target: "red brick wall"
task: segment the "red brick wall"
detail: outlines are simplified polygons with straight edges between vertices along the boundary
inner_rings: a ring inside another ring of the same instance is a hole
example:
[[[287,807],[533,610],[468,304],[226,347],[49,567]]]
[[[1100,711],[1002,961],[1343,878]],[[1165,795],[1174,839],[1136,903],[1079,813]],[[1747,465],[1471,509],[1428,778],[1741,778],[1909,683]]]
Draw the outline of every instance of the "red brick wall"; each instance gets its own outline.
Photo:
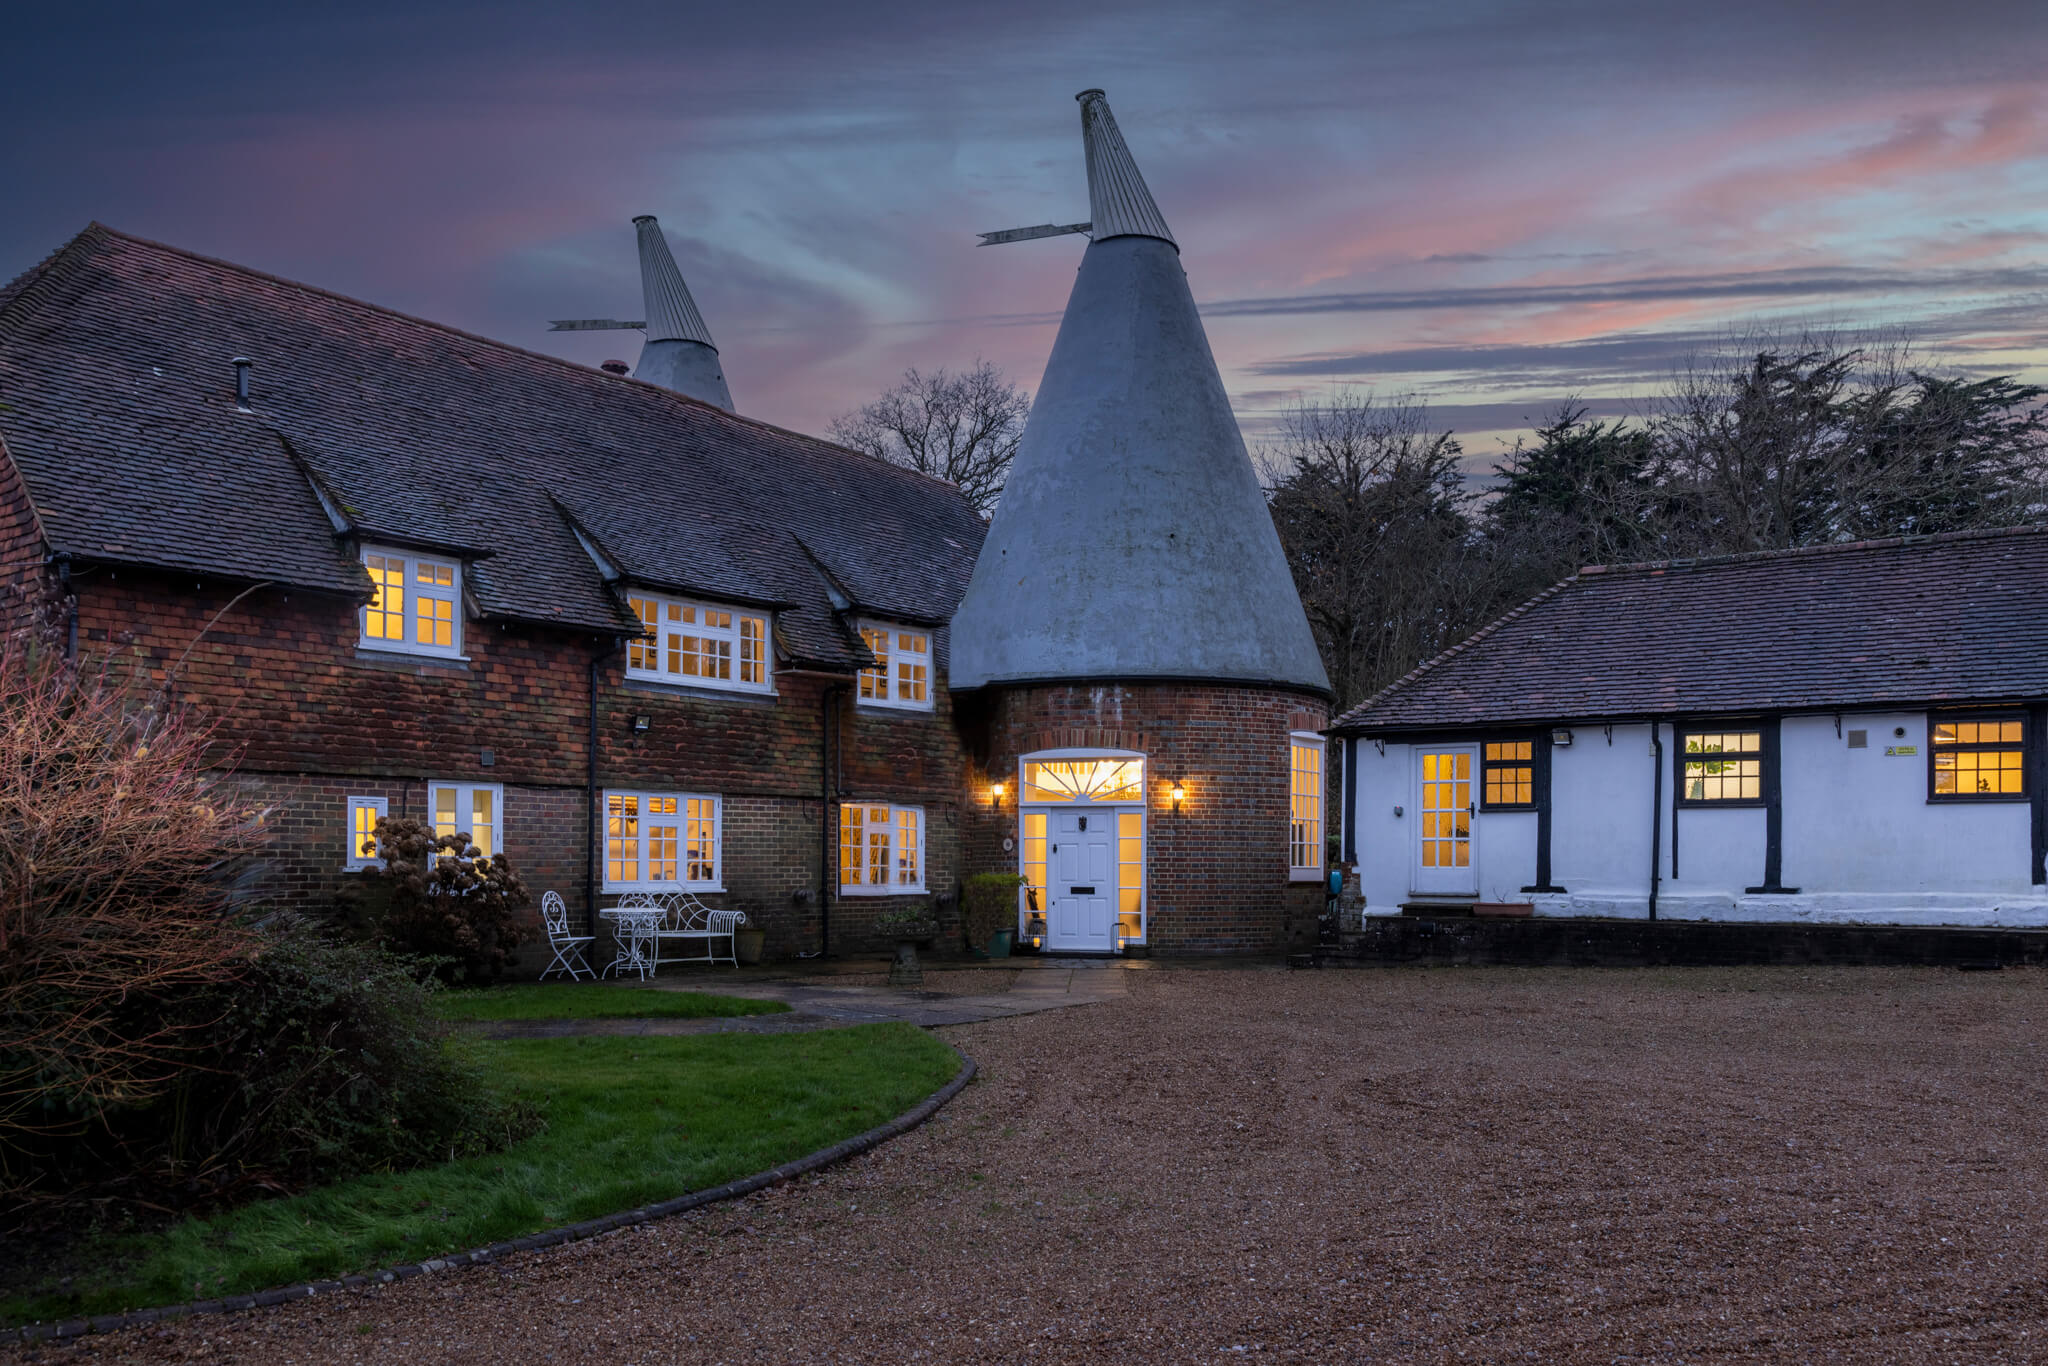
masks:
[[[1177,683],[1133,685],[1055,685],[996,690],[977,705],[971,728],[977,762],[972,774],[964,859],[966,872],[1016,870],[1017,854],[1002,848],[1004,838],[1017,840],[1016,773],[1020,755],[1044,749],[1099,748],[1139,750],[1147,755],[1148,945],[1156,952],[1277,952],[1311,928],[1322,896],[1318,885],[1289,882],[1289,733],[1319,730],[1327,723],[1327,705],[1317,697],[1276,689]],[[1008,784],[1000,814],[990,811],[986,795],[991,772]],[[1187,793],[1180,812],[1174,812],[1170,787],[1179,775]]]
[[[0,632],[8,632],[26,625],[38,602],[44,586],[43,559],[46,549],[29,497],[10,458],[0,444]]]
[[[588,662],[612,643],[568,632],[474,620],[465,623],[465,663],[366,656],[357,650],[354,604],[315,594],[261,588],[236,602],[242,584],[99,566],[79,575],[82,650],[115,651],[218,727],[238,779],[276,809],[262,887],[283,900],[315,908],[329,903],[341,882],[347,796],[387,796],[393,812],[423,812],[429,779],[503,784],[506,853],[534,890],[558,889],[584,924]],[[731,696],[625,682],[621,655],[601,665],[598,725],[599,787],[716,793],[723,798],[724,895],[706,900],[745,910],[769,931],[771,954],[819,947],[823,704],[832,676],[784,672],[773,697]],[[928,888],[941,895],[957,886],[957,807],[965,761],[944,692],[931,714],[857,708],[848,689],[834,698],[846,752],[831,778],[848,798],[922,805],[926,811]],[[833,913],[835,948],[857,947],[857,930],[894,899],[863,899]],[[836,806],[821,850],[837,883]]]

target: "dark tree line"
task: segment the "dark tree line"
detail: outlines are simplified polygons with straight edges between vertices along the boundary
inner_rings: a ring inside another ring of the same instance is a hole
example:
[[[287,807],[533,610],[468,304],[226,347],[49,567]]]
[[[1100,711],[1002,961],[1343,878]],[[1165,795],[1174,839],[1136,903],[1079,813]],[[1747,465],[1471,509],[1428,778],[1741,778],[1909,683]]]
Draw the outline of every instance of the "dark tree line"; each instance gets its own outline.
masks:
[[[1589,564],[1690,557],[2048,521],[2048,425],[2042,389],[2002,377],[1974,379],[1919,369],[1903,346],[1806,338],[1791,346],[1768,338],[1685,366],[1636,420],[1592,421],[1583,406],[1569,401],[1495,468],[1495,489],[1476,489],[1463,471],[1461,445],[1417,404],[1346,395],[1296,408],[1261,455],[1273,515],[1341,706],[1361,700],[1526,598]]]

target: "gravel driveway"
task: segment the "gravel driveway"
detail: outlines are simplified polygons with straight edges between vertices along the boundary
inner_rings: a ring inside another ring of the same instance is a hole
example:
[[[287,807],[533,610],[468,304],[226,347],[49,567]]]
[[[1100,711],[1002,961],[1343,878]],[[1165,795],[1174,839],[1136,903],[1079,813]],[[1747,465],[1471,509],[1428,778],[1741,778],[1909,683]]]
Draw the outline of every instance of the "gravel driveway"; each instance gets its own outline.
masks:
[[[982,1078],[927,1127],[823,1176],[699,1214],[494,1266],[272,1311],[199,1320],[19,1353],[37,1360],[710,1362],[1223,1361],[2048,1361],[2048,1117],[2039,1044],[2048,1017],[2043,974],[1873,970],[1327,971],[1156,968],[1133,974],[1126,999],[946,1031],[983,1065]]]

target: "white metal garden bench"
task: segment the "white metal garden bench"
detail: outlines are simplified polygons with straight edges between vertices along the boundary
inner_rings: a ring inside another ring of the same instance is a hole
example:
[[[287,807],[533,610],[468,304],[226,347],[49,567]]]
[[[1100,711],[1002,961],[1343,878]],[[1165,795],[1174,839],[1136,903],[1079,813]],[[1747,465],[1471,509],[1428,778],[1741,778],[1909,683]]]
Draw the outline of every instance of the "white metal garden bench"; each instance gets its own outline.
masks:
[[[685,892],[664,893],[629,893],[620,897],[616,908],[659,907],[664,913],[655,937],[654,967],[667,962],[728,962],[737,968],[735,931],[747,922],[743,911],[717,909],[705,905],[695,895]],[[668,947],[701,942],[704,947],[703,953],[667,953]],[[727,954],[716,954],[717,941],[725,940]]]
[[[553,961],[539,976],[543,981],[556,970],[565,971],[574,981],[586,973],[595,980],[597,973],[589,966],[587,954],[596,937],[571,935],[566,905],[559,893],[551,890],[542,897],[541,913],[549,944],[553,951]]]

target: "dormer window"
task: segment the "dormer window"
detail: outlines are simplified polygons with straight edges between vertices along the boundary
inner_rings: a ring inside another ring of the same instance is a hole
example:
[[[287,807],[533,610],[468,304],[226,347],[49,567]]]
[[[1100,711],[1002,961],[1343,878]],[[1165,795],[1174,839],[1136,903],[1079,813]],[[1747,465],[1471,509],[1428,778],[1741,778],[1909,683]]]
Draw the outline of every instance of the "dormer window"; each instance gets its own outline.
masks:
[[[768,619],[765,614],[636,591],[628,596],[629,605],[642,624],[644,634],[628,642],[626,672],[629,679],[764,693],[772,690],[768,650]]]
[[[459,658],[462,646],[461,564],[454,559],[393,549],[365,547],[361,558],[373,584],[373,596],[360,611],[360,647]]]
[[[931,637],[925,630],[867,621],[860,626],[861,637],[876,660],[876,666],[860,670],[858,694],[859,705],[932,710]]]

